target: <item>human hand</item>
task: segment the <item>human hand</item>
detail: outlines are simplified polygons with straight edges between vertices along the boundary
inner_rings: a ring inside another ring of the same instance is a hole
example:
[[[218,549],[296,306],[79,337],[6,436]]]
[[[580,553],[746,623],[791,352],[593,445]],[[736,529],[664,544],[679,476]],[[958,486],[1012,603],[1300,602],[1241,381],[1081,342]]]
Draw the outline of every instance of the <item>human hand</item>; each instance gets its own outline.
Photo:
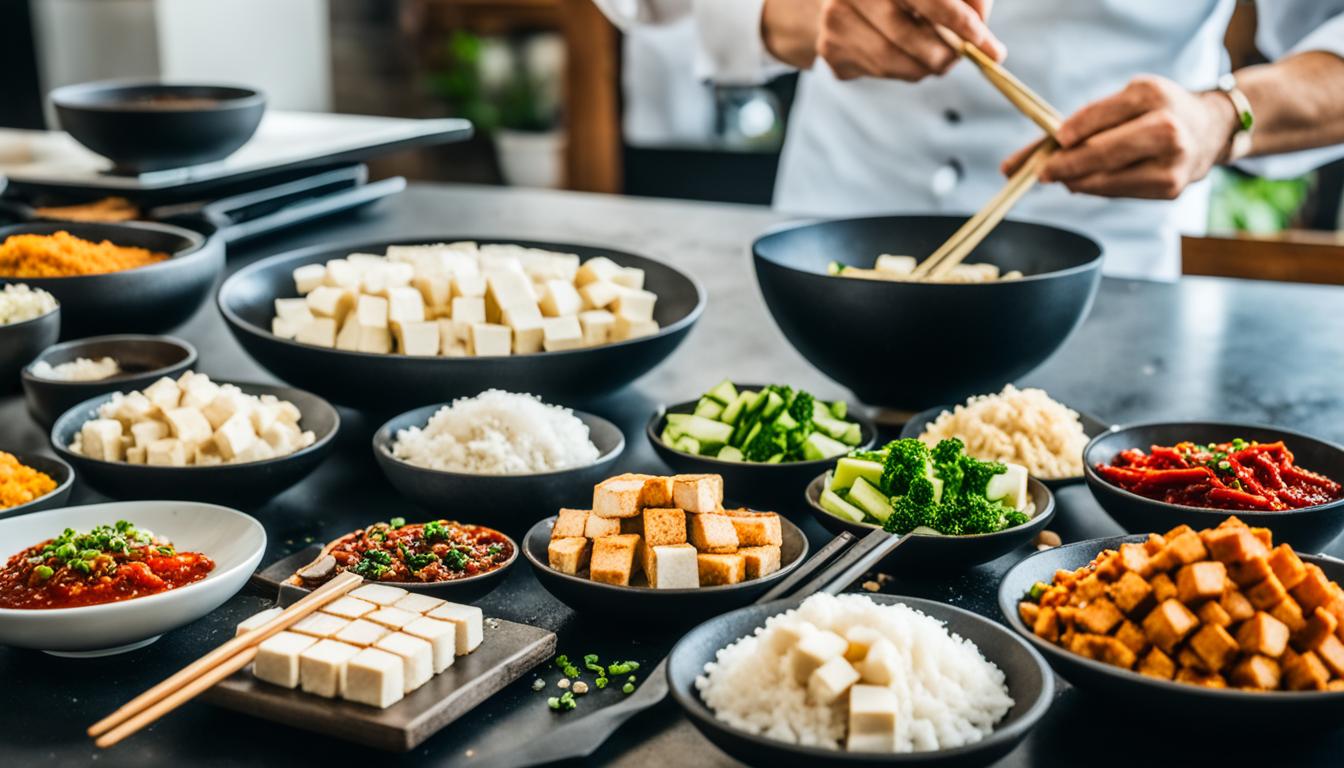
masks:
[[[931,24],[941,24],[1000,61],[1006,50],[984,24],[989,15],[992,0],[766,0],[762,15],[762,36],[768,50],[782,61],[806,69],[818,56],[825,60],[839,79],[848,80],[866,76],[916,81],[930,75],[944,73],[955,63],[957,55],[937,34]]]
[[[1226,96],[1217,92],[1193,93],[1165,78],[1143,75],[1131,81],[1121,92],[1084,106],[1061,124],[1056,136],[1061,148],[1046,162],[1038,178],[1043,182],[1061,182],[1071,191],[1104,196],[1175,200],[1188,185],[1203,178],[1224,153],[1237,125],[1237,114]],[[1008,176],[1020,168],[1036,142],[1017,151],[1002,164],[1002,171]]]

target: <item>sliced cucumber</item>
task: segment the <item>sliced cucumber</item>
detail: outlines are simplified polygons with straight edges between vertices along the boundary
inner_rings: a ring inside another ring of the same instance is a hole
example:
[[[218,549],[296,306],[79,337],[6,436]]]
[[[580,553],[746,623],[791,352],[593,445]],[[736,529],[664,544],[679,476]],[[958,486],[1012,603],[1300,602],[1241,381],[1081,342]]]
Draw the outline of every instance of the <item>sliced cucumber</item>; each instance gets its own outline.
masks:
[[[860,477],[856,479],[849,492],[848,497],[850,502],[878,521],[884,523],[894,512],[888,498],[882,494],[879,490]]]
[[[726,445],[719,449],[717,456],[718,459],[728,461],[743,461],[744,457],[742,451],[734,446]]]
[[[736,388],[730,380],[725,379],[704,395],[717,401],[723,406],[727,406],[737,399],[738,393]]]
[[[826,490],[821,494],[819,502],[823,509],[837,517],[857,523],[862,523],[866,520],[864,511],[848,503],[831,490]]]
[[[729,424],[735,424],[744,411],[755,399],[755,394],[749,391],[742,391],[738,396],[731,404],[725,407],[719,418],[722,421]]]
[[[846,419],[847,415],[847,403],[843,401],[835,401],[830,404],[829,409],[831,414],[835,419],[842,420]]]
[[[863,478],[875,487],[879,482],[883,472],[883,465],[879,462],[847,457],[839,460],[829,487],[834,491],[846,490],[852,486],[856,478]]]
[[[766,396],[766,402],[764,407],[761,411],[761,417],[764,419],[771,419],[783,409],[785,405],[785,399],[771,389]]]
[[[674,442],[672,446],[674,450],[686,453],[697,455],[701,455],[701,443],[696,439],[688,435],[683,435]]]
[[[694,415],[700,416],[708,419],[721,420],[721,415],[725,409],[724,405],[713,399],[708,397],[702,397],[694,410]]]
[[[771,464],[776,464],[781,463],[784,457],[784,453],[778,453],[769,457],[764,463]]]
[[[686,415],[687,418],[678,420],[676,427],[686,436],[693,438],[702,444],[715,447],[727,443],[733,431],[732,426],[710,419],[693,415]],[[669,421],[676,414],[669,414]]]
[[[843,443],[830,438],[819,432],[812,432],[804,442],[802,448],[805,459],[810,461],[821,460],[842,456],[849,451],[849,447]]]
[[[797,428],[800,424],[786,411],[784,411],[779,414],[774,423],[785,430],[791,430]]]
[[[838,439],[847,445],[852,446],[858,446],[862,441],[862,431],[860,425],[856,423],[849,423],[845,432]]]
[[[1000,501],[1006,506],[1019,511],[1025,509],[1029,499],[1027,487],[1027,470],[1019,465],[1008,463],[1006,472],[992,476],[987,485],[985,495],[990,501]]]

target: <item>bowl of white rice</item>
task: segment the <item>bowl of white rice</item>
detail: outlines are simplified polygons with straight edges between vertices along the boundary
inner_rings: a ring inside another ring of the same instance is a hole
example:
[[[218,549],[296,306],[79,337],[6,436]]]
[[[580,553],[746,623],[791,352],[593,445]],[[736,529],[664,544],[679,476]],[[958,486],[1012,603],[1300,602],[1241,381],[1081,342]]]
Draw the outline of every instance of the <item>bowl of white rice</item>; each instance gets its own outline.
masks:
[[[49,428],[60,415],[75,405],[96,396],[112,392],[125,392],[141,390],[163,377],[175,378],[196,365],[198,353],[189,342],[170,336],[120,334],[73,340],[50,346],[20,372],[28,412],[42,426]]]
[[[989,765],[1011,751],[1048,710],[1054,694],[1053,676],[1041,654],[1002,625],[970,612],[934,601],[879,594],[815,595],[742,608],[694,628],[673,648],[667,665],[671,694],[694,724],[710,740],[734,758],[750,765],[808,766],[845,764],[971,766]],[[847,647],[800,682],[801,656],[815,654],[828,644],[814,641],[824,635]]]
[[[471,519],[518,537],[538,519],[551,515],[557,506],[588,507],[593,486],[606,477],[625,446],[624,434],[613,423],[594,415],[546,403],[535,396],[489,389],[479,395],[408,411],[386,422],[373,436],[373,451],[380,468],[396,490],[434,515]]]
[[[50,293],[21,284],[6,284],[0,290],[0,393],[7,394],[19,388],[19,371],[59,338],[61,323],[60,305]]]

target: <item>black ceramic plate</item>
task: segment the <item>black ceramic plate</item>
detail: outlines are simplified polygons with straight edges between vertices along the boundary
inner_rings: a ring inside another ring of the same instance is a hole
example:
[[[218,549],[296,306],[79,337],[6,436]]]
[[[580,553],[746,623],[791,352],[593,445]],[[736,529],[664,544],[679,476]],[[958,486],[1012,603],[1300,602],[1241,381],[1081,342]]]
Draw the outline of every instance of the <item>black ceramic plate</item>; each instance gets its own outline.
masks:
[[[1301,433],[1274,427],[1211,422],[1186,422],[1182,423],[1147,423],[1117,427],[1094,438],[1084,451],[1084,467],[1087,484],[1100,505],[1118,524],[1131,533],[1163,532],[1184,523],[1198,530],[1215,526],[1229,515],[1236,515],[1249,525],[1270,528],[1277,541],[1285,541],[1300,551],[1319,552],[1344,530],[1344,499],[1303,509],[1268,512],[1215,510],[1172,504],[1146,498],[1120,488],[1103,479],[1094,468],[1098,464],[1109,464],[1120,451],[1132,448],[1148,451],[1152,445],[1172,445],[1183,440],[1197,443],[1226,442],[1238,437],[1251,441],[1272,442],[1282,440],[1293,454],[1297,465],[1344,482],[1344,448]]]
[[[444,403],[408,411],[386,422],[374,435],[372,443],[374,456],[383,472],[395,489],[434,516],[474,522],[499,529],[511,535],[521,535],[537,520],[551,513],[559,506],[586,507],[590,505],[594,486],[612,474],[612,466],[624,450],[625,442],[622,431],[608,420],[576,410],[573,414],[589,427],[589,437],[600,454],[596,462],[581,467],[527,475],[480,475],[422,468],[396,458],[391,451],[397,432],[412,427],[424,427],[430,418]]]
[[[93,275],[45,278],[0,278],[0,281],[22,282],[52,293],[62,305],[61,338],[70,339],[106,333],[155,333],[168,330],[187,320],[203,304],[224,264],[224,242],[181,227],[140,222],[124,223],[38,222],[0,228],[0,242],[15,234],[50,234],[64,230],[77,237],[94,242],[109,241],[117,245],[141,247],[174,255],[170,259],[134,269]]]
[[[699,401],[695,400],[664,407],[657,410],[650,419],[645,430],[647,438],[660,458],[676,472],[686,474],[718,474],[723,476],[726,496],[759,508],[769,507],[782,511],[792,511],[797,503],[799,489],[805,488],[809,480],[833,465],[837,459],[772,464],[730,461],[684,453],[664,444],[660,437],[668,413],[692,413]],[[860,424],[863,439],[857,448],[870,448],[876,440],[876,429],[870,420],[856,413],[857,409],[851,405],[846,420]],[[741,384],[737,388],[759,390],[763,385]]]
[[[911,417],[901,430],[899,438],[918,438],[928,424],[934,421],[945,411],[951,412],[955,406],[943,405],[927,409]],[[1078,414],[1085,436],[1092,438],[1106,431],[1110,426],[1087,412],[1072,408]],[[1058,479],[1040,478],[1041,482],[1053,491],[1066,486],[1083,482],[1085,476],[1079,475],[1075,477]]]
[[[19,390],[19,371],[40,354],[43,350],[56,342],[59,337],[61,325],[61,311],[59,306],[54,311],[30,320],[8,324],[0,324],[0,394],[7,394]]]
[[[1028,489],[1038,512],[1026,524],[994,533],[961,536],[915,535],[879,565],[888,569],[905,573],[932,571],[958,571],[996,559],[1027,544],[1050,523],[1056,510],[1053,494],[1044,484],[1033,477],[1028,477]],[[848,532],[861,538],[879,526],[867,523],[857,523],[837,517],[824,509],[819,501],[828,473],[824,473],[815,478],[806,488],[806,499],[815,520],[832,533]]]
[[[1036,581],[1051,582],[1057,569],[1073,570],[1088,564],[1103,549],[1118,547],[1120,543],[1144,541],[1147,534],[1082,541],[1042,551],[1028,557],[1008,571],[999,585],[999,607],[1009,625],[1045,655],[1053,668],[1073,685],[1106,698],[1107,706],[1120,707],[1130,703],[1129,712],[1153,712],[1179,717],[1180,723],[1209,725],[1217,728],[1265,723],[1326,724],[1335,728],[1344,713],[1344,692],[1251,692],[1232,689],[1212,689],[1153,678],[1080,656],[1038,637],[1024,625],[1017,611],[1018,603]],[[1344,561],[1299,553],[1303,560],[1320,566],[1331,580],[1344,581]]]
[[[810,363],[870,404],[916,411],[940,402],[957,402],[1018,379],[1048,359],[1087,315],[1100,280],[1101,247],[1082,235],[1045,225],[1006,221],[995,228],[967,261],[993,263],[1005,270],[1021,270],[1025,279],[973,285],[903,283],[832,277],[826,273],[830,261],[869,268],[882,253],[930,254],[967,220],[962,216],[887,216],[819,222],[783,227],[761,236],[753,245],[755,273],[767,307],[786,338]]]
[[[289,455],[263,461],[209,466],[165,467],[103,461],[72,453],[68,448],[85,421],[97,417],[97,409],[115,394],[110,393],[87,400],[73,407],[56,420],[50,434],[51,442],[58,455],[76,468],[82,480],[107,495],[119,499],[179,499],[208,502],[227,501],[235,505],[258,502],[272,497],[295,485],[318,465],[331,448],[340,424],[339,414],[329,403],[308,392],[282,386],[218,381],[237,385],[244,393],[255,395],[269,394],[294,403],[301,412],[300,429],[315,432],[316,440],[312,445]]]
[[[174,378],[196,364],[197,352],[193,346],[181,339],[165,336],[120,335],[95,337],[62,343],[48,348],[20,372],[29,414],[44,428],[49,428],[60,415],[82,401],[107,392],[141,390],[163,376]],[[72,361],[80,357],[92,359],[111,357],[119,363],[123,373],[98,381],[61,381],[34,376],[32,365],[44,361],[53,366]]]
[[[218,293],[218,304],[231,331],[253,359],[282,379],[321,394],[338,403],[380,412],[475,395],[488,388],[531,393],[552,402],[571,403],[595,398],[625,386],[665,359],[681,343],[704,309],[705,291],[692,277],[652,259],[600,247],[553,243],[452,236],[320,246],[278,255],[247,266],[226,280]],[[644,269],[646,289],[659,295],[654,314],[661,330],[654,336],[575,350],[497,357],[419,357],[348,352],[302,344],[273,335],[270,331],[274,299],[297,296],[291,273],[296,267],[343,257],[353,252],[383,253],[388,246],[460,241],[509,244],[579,254],[584,260],[603,255],[622,265]]]
[[[558,599],[583,615],[584,620],[618,624],[632,631],[647,624],[662,627],[687,626],[753,602],[773,584],[790,573],[806,559],[809,549],[807,538],[800,529],[786,518],[781,517],[782,539],[780,570],[765,577],[736,584],[682,589],[656,589],[646,586],[620,586],[591,581],[586,577],[564,573],[549,567],[547,550],[556,518],[552,516],[540,521],[528,531],[522,542],[525,556],[543,587]]]
[[[672,695],[698,729],[719,748],[748,765],[812,768],[830,765],[880,765],[962,767],[989,765],[1012,750],[1048,710],[1054,695],[1054,679],[1041,655],[998,623],[962,609],[929,600],[881,594],[866,595],[879,604],[902,603],[946,624],[949,631],[975,643],[982,655],[1005,673],[1008,690],[1015,703],[991,734],[978,743],[957,748],[930,752],[896,753],[846,752],[794,745],[741,731],[717,720],[694,686],[695,678],[703,672],[705,664],[714,660],[718,651],[763,626],[767,618],[797,607],[803,600],[794,598],[741,609],[695,627],[674,646],[668,661],[668,679]]]
[[[45,473],[53,479],[57,484],[55,489],[43,496],[21,505],[0,509],[0,519],[64,506],[72,492],[75,474],[71,466],[59,458],[27,453],[12,453],[21,464]]]

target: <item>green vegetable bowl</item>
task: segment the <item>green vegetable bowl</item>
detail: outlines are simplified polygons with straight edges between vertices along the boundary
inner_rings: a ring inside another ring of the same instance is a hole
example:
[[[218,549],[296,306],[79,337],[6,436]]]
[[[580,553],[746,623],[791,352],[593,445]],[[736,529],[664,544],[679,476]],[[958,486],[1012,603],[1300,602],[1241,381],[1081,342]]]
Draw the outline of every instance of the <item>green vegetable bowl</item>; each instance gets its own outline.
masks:
[[[650,417],[645,434],[658,456],[678,474],[717,474],[723,476],[725,498],[734,503],[786,513],[797,504],[797,493],[819,472],[832,467],[837,459],[855,449],[869,449],[876,441],[876,429],[871,421],[854,412],[846,403],[817,401],[808,393],[777,385],[736,384],[725,380],[698,399],[660,408]]]

